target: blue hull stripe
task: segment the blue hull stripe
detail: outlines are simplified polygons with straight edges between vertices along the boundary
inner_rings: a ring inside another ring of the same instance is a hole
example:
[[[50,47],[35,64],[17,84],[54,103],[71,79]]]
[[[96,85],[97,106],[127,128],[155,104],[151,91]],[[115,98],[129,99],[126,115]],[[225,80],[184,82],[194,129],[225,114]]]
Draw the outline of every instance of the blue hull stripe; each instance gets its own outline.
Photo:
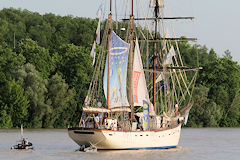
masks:
[[[99,149],[102,150],[135,150],[148,149],[152,149],[150,150],[155,149],[166,149],[175,148],[178,146],[163,146],[161,147],[150,147],[136,148],[130,148],[116,149]]]

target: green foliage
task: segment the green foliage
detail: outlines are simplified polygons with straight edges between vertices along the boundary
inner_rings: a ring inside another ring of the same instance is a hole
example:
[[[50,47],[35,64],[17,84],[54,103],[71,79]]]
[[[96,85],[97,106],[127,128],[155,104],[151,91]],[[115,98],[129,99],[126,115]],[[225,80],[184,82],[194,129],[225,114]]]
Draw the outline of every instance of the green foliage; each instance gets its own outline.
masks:
[[[223,113],[222,114],[222,109],[214,102],[211,100],[209,100],[209,103],[205,104],[204,112],[204,116],[203,120],[204,124],[204,127],[219,127],[220,121],[222,117]]]
[[[224,126],[226,126],[239,127],[240,125],[240,89],[236,94],[234,98],[232,103],[226,112],[224,119]]]
[[[236,107],[231,107],[234,99],[239,89],[240,81],[240,67],[237,63],[233,61],[229,50],[225,52],[224,58],[218,58],[216,52],[212,49],[208,52],[207,48],[204,46],[195,45],[191,47],[188,43],[184,42],[180,42],[180,50],[182,50],[183,59],[187,65],[192,66],[202,66],[204,70],[201,70],[196,84],[198,87],[194,93],[193,98],[194,102],[195,102],[190,114],[188,126],[197,127],[212,127],[235,126],[239,125],[238,106],[234,105]],[[236,114],[232,116],[227,116],[229,111]],[[195,61],[197,58],[199,62]]]
[[[29,63],[33,64],[36,68],[41,74],[43,78],[47,79],[49,76],[54,70],[55,69],[53,61],[47,49],[44,48],[39,46],[38,45],[36,42],[30,39],[25,39],[21,41],[20,41],[18,45],[18,53],[23,55],[26,59],[26,62]]]
[[[59,70],[59,74],[62,74],[63,77],[70,86],[75,88],[77,95],[76,93],[75,99],[77,104],[77,108],[75,114],[74,113],[75,120],[80,119],[81,113],[81,107],[87,94],[88,89],[90,81],[91,81],[93,69],[92,64],[92,60],[89,54],[90,50],[83,47],[81,47],[75,46],[71,44],[72,45],[63,45],[60,49],[59,54],[61,60],[58,66]]]
[[[216,104],[221,106],[225,112],[223,113],[225,114],[232,102],[240,86],[240,69],[237,63],[237,62],[232,61],[231,59],[224,58],[220,58],[215,61],[211,63],[204,67],[204,69],[200,74],[200,76],[199,81],[205,86],[209,88],[210,88],[209,94],[209,98],[213,100]]]
[[[4,83],[10,79],[11,79],[13,73],[15,69],[19,67],[25,63],[25,57],[21,55],[17,55],[16,53],[12,51],[12,49],[7,47],[5,43],[4,42],[2,46],[0,43],[0,78],[0,84],[3,83]],[[1,85],[0,87],[1,89]]]
[[[7,113],[8,106],[4,106],[4,105],[1,101],[0,99],[0,128],[11,128],[13,125],[11,120],[11,116]]]
[[[230,59],[232,59],[231,52],[228,50],[227,49],[224,53],[224,57]]]
[[[89,55],[97,26],[97,20],[67,16],[62,17],[51,14],[42,15],[25,10],[15,9],[12,8],[8,9],[4,9],[0,11],[0,95],[0,128],[9,128],[18,126],[22,123],[27,127],[38,128],[42,127],[49,128],[65,127],[68,125],[77,125],[81,115],[82,107],[93,73],[92,59]],[[223,58],[218,57],[216,52],[212,49],[208,50],[206,46],[192,45],[185,41],[180,41],[179,46],[182,56],[183,63],[187,66],[199,66],[203,67],[197,79],[196,89],[193,95],[194,105],[190,113],[188,127],[239,127],[240,119],[240,66],[232,60],[231,52],[227,50]],[[122,23],[118,22],[118,28],[127,27],[127,23]],[[127,33],[115,31],[125,38]],[[142,29],[143,34],[147,32],[147,29]],[[153,50],[153,46],[150,46],[149,51]],[[112,27],[116,29],[116,22]],[[141,50],[146,50],[146,45]],[[143,57],[144,62],[147,57]],[[139,33],[138,37],[143,36]]]
[[[205,104],[207,104],[209,100],[208,100],[207,96],[209,89],[205,87],[199,87],[194,89],[193,98],[194,104],[190,112],[189,119],[187,125],[187,126],[198,127],[203,127],[204,124],[203,123],[202,118],[204,114],[204,109]]]
[[[1,92],[2,101],[1,105],[8,114],[11,118],[11,120],[13,127],[17,127],[26,122],[28,113],[27,109],[29,105],[29,102],[24,92],[24,89],[14,80],[10,80],[12,81],[8,81],[3,88],[3,92]]]
[[[22,87],[25,95],[29,103],[29,107],[27,108],[28,114],[21,114],[27,119],[25,126],[37,128],[40,127],[64,127],[78,123],[81,113],[81,108],[83,101],[88,89],[88,86],[92,76],[93,68],[91,64],[91,58],[89,54],[94,37],[97,24],[96,20],[68,16],[62,17],[51,14],[42,15],[28,11],[10,8],[0,11],[0,78],[0,89],[4,89],[5,83],[17,80],[16,84],[21,84],[17,87]],[[12,116],[9,111],[11,107],[2,103],[1,107],[5,107],[0,114],[5,118],[3,127],[16,126],[18,125],[11,121]],[[22,95],[22,90],[20,89],[15,94]],[[6,98],[6,94],[2,97]],[[75,45],[82,45],[80,47]],[[8,94],[14,94],[12,92]],[[21,121],[19,123],[25,123]]]
[[[40,75],[40,74],[35,68],[32,64],[27,63],[27,64],[20,68],[15,74],[16,78],[24,89],[25,91],[26,96],[28,97],[29,103],[28,114],[29,112],[28,121],[29,123],[25,126],[29,127],[36,128],[42,127],[42,119],[45,113],[49,110],[50,110],[50,106],[49,105],[45,103],[46,99],[47,90],[46,86],[47,84],[47,80],[44,80]]]
[[[222,116],[222,111],[220,107],[213,101],[209,99],[208,98],[209,89],[203,86],[200,86],[196,88],[193,95],[194,105],[190,113],[188,124],[188,126],[197,127],[219,127],[219,122]]]
[[[51,110],[46,111],[44,118],[44,122],[43,127],[49,128],[52,127],[66,127],[72,117],[72,114],[68,114],[66,113],[70,111],[70,113],[74,111],[72,107],[71,106],[71,101],[74,101],[75,92],[74,89],[69,89],[68,83],[67,85],[60,75],[56,74],[49,80],[49,81],[47,86],[48,90],[47,98],[48,97],[47,103],[51,106]]]

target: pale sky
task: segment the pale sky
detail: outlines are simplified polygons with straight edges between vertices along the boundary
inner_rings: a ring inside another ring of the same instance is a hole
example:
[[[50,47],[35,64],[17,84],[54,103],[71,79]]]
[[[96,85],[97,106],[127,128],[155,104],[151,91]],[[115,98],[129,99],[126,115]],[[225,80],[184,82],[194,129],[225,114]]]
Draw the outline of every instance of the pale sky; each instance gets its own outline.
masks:
[[[183,21],[181,20],[176,22],[175,31],[179,35],[184,35],[184,36],[197,38],[199,39],[196,43],[203,45],[205,44],[209,49],[213,48],[217,53],[220,57],[228,48],[232,52],[233,60],[240,62],[240,52],[238,48],[239,44],[240,30],[240,10],[239,8],[240,4],[240,0],[171,0],[165,0],[172,16],[194,16],[195,18],[194,22],[190,21]],[[0,0],[0,9],[12,7],[15,8],[27,9],[34,12],[38,12],[41,14],[49,13],[50,12],[62,16],[67,15],[71,15],[79,17],[85,17],[96,18],[96,12],[102,0]],[[117,0],[119,4],[128,0]],[[138,2],[143,1],[150,1],[148,0],[137,0]],[[110,0],[104,0],[108,2]],[[119,8],[120,5],[116,7]]]

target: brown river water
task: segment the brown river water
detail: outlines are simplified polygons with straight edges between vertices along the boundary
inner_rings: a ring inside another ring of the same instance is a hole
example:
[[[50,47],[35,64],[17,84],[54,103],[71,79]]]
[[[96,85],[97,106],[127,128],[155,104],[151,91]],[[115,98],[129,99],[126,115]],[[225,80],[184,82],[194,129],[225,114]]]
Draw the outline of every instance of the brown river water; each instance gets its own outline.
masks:
[[[0,130],[0,160],[83,160],[99,160],[139,160],[143,159],[150,160],[240,160],[240,128],[206,128],[202,129],[183,129],[179,145],[177,148],[165,150],[148,150],[126,151],[106,151],[84,152],[75,151],[78,147],[68,136],[67,129],[24,129],[24,136],[28,138],[34,145],[34,150],[22,151],[10,150],[10,147],[13,146],[20,137],[20,130]]]

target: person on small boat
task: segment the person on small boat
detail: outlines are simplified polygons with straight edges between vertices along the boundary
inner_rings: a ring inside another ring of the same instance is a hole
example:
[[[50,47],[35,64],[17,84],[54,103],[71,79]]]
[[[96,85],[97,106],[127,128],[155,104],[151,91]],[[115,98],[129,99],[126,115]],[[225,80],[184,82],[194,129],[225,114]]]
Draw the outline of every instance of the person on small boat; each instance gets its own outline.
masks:
[[[26,141],[24,137],[22,140],[22,145],[25,146],[26,146]]]
[[[31,146],[31,145],[27,138],[23,138],[22,143],[24,146]]]
[[[33,149],[31,141],[30,143],[27,138],[22,138],[19,142],[21,143],[17,143],[19,144],[13,146],[13,147],[10,148],[13,149]]]

